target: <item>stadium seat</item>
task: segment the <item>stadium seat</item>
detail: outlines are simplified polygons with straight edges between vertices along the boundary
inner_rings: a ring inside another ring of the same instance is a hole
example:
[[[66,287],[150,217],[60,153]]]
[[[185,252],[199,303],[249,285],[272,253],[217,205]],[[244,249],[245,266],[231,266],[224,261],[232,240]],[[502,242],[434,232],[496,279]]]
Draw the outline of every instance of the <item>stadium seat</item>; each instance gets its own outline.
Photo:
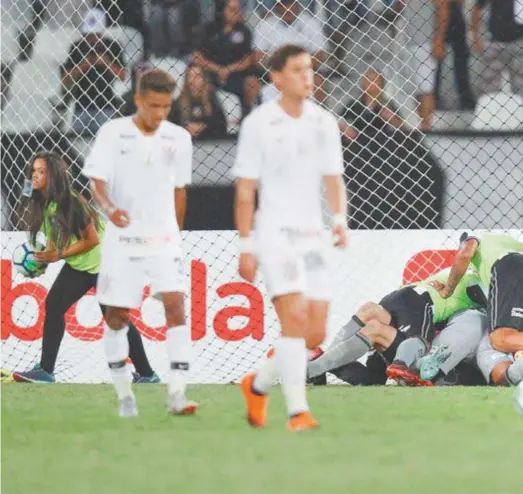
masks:
[[[27,97],[36,96],[34,97],[46,98],[59,97],[61,86],[60,76],[58,68],[54,67],[45,60],[35,59],[17,64],[14,70],[10,86],[11,100],[16,99],[20,99],[23,101]]]
[[[475,117],[472,123],[473,130],[488,131],[510,131],[523,128],[523,98],[515,94],[508,94],[504,92],[487,94],[483,95],[478,100],[475,112]]]
[[[32,58],[34,61],[45,61],[57,69],[61,65],[65,62],[68,56],[69,48],[73,41],[78,40],[78,31],[71,27],[63,27],[59,29],[52,29],[47,26],[43,26],[38,32],[36,36]]]
[[[225,114],[227,122],[227,134],[234,134],[238,133],[242,115],[242,110],[240,100],[236,95],[219,89],[216,94]]]
[[[142,60],[144,53],[144,42],[143,37],[140,32],[133,28],[125,26],[116,26],[108,28],[107,32],[108,36],[113,38],[119,42],[123,48],[126,58],[126,63],[129,67]]]

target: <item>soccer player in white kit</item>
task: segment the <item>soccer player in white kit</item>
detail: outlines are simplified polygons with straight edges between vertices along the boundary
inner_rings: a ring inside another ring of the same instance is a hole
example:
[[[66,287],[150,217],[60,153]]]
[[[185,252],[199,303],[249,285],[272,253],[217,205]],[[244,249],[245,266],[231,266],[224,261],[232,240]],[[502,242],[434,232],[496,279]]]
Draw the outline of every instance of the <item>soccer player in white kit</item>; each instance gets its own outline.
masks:
[[[183,225],[186,207],[186,185],[190,184],[192,171],[192,143],[190,134],[184,129],[165,120],[171,107],[175,81],[165,72],[153,70],[141,75],[134,98],[138,112],[133,116],[111,120],[100,129],[82,172],[90,178],[93,197],[110,220],[102,243],[101,266],[97,287],[97,296],[101,304],[107,306],[103,338],[106,357],[119,401],[119,412],[122,417],[136,416],[138,412],[126,361],[129,351],[127,336],[130,309],[141,305],[144,288],[149,280],[152,293],[163,302],[167,327],[167,346],[170,368],[168,380],[168,410],[174,414],[193,414],[199,405],[186,399],[185,392],[190,363],[191,343],[190,329],[186,324],[184,309],[184,297],[187,287],[183,266],[180,229]]]
[[[239,275],[250,283],[254,280],[258,263],[281,325],[281,336],[258,372],[246,375],[242,382],[242,390],[246,400],[248,422],[255,427],[263,427],[266,423],[267,392],[279,373],[289,416],[288,429],[296,431],[315,428],[318,424],[310,412],[306,397],[306,371],[309,349],[316,348],[325,338],[329,304],[332,294],[332,281],[329,266],[333,241],[323,224],[322,193],[323,186],[332,218],[332,231],[337,246],[344,247],[346,243],[346,217],[347,201],[343,178],[343,160],[340,134],[335,117],[308,99],[314,88],[311,56],[303,47],[287,44],[274,53],[271,60],[271,76],[281,95],[280,99],[261,105],[242,122],[233,174],[236,178],[235,220],[240,239]],[[259,188],[259,205],[254,223],[255,200]]]

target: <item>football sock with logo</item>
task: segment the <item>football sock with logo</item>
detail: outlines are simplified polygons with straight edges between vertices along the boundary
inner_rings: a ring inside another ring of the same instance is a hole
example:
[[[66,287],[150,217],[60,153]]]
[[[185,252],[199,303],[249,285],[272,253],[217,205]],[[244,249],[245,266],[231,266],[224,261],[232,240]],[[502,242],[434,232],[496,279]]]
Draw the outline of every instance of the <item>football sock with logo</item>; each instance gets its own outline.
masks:
[[[290,417],[309,410],[308,404],[306,398],[306,378],[307,354],[305,341],[303,338],[283,337],[277,342],[275,355],[277,367],[281,378],[281,388],[287,404],[287,409]]]
[[[186,387],[190,369],[192,346],[190,327],[184,325],[170,328],[167,331],[167,348],[170,367],[168,378],[168,391],[169,395],[178,394],[184,394]]]
[[[507,369],[506,374],[506,378],[509,383],[515,386],[522,382],[523,382],[523,357],[520,357]]]
[[[129,345],[127,337],[128,327],[116,330],[112,329],[105,322],[104,327],[104,335],[103,340],[105,353],[111,376],[118,398],[121,399],[128,396],[133,396],[132,389],[132,377],[126,362],[129,355]]]
[[[329,346],[323,355],[308,364],[307,374],[309,378],[313,378],[331,370],[354,361],[365,355],[369,351],[373,348],[372,344],[365,335],[358,333],[347,340],[334,345]]]
[[[129,355],[138,374],[143,377],[152,377],[153,372],[146,354],[142,338],[137,328],[133,324],[129,323],[128,339],[129,343]]]
[[[418,337],[411,337],[402,342],[399,346],[394,360],[402,362],[408,367],[409,367],[417,360],[422,357],[426,354],[428,350],[427,345],[424,340]]]

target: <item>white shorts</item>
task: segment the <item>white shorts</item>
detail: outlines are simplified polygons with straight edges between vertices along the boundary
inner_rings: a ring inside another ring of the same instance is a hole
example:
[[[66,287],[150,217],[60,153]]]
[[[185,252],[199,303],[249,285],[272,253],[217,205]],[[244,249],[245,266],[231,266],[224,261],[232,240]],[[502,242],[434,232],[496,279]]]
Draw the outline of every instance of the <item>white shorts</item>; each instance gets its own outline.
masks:
[[[176,292],[186,293],[188,285],[184,267],[184,259],[173,254],[165,254],[145,257],[137,257],[118,255],[118,251],[110,255],[102,256],[101,267],[97,283],[97,298],[100,304],[113,307],[130,308],[137,308],[141,306],[144,288],[150,283],[152,295],[163,293]]]
[[[408,49],[411,56],[411,63],[414,81],[418,89],[418,94],[433,94],[435,87],[435,82],[437,67],[437,61],[432,56],[432,47],[430,43],[422,45],[408,45]]]
[[[509,354],[495,350],[491,345],[488,332],[485,332],[481,339],[477,350],[476,361],[478,368],[482,373],[487,383],[490,384],[490,379],[492,371],[497,364],[501,362],[513,362],[514,360],[511,354]]]
[[[329,246],[323,241],[303,242],[297,247],[288,245],[272,246],[260,246],[257,253],[261,273],[267,288],[268,293],[271,298],[292,293],[303,293],[308,300],[330,301],[333,295],[332,284],[332,276],[330,265]]]

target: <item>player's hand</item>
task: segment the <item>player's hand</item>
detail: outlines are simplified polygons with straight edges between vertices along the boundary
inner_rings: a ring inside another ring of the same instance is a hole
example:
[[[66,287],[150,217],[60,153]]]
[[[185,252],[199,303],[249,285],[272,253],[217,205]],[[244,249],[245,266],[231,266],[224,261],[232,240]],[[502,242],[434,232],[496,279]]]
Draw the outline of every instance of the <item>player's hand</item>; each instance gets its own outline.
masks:
[[[343,248],[347,247],[348,241],[347,231],[343,225],[336,225],[332,227],[332,231],[334,242],[334,246],[339,248]]]
[[[60,255],[59,251],[55,250],[46,250],[48,251],[37,252],[33,253],[36,260],[40,263],[44,264],[56,262],[60,259]]]
[[[251,283],[254,282],[255,277],[257,268],[257,263],[256,259],[254,255],[250,253],[240,253],[239,268],[239,275],[245,280]]]
[[[229,78],[230,72],[226,67],[223,67],[218,70],[217,75],[217,79],[218,85],[222,86],[223,85],[227,82],[228,78]]]
[[[130,219],[128,214],[126,210],[120,209],[116,209],[110,213],[109,216],[109,220],[115,225],[120,228],[124,228],[128,226],[130,222]]]
[[[433,58],[439,61],[442,61],[445,57],[445,44],[444,40],[438,37],[433,40],[432,50],[432,54]]]
[[[450,293],[446,290],[446,286],[442,283],[438,281],[433,281],[429,284],[437,290],[441,297],[445,299],[449,297]]]

